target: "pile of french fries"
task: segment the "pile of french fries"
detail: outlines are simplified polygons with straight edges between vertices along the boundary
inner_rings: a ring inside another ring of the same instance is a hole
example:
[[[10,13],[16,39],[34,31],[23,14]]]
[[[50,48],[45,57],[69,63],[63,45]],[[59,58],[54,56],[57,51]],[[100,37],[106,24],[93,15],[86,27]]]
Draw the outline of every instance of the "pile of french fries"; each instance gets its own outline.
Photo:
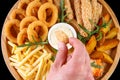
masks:
[[[96,35],[93,35],[87,43],[86,46],[86,48],[89,54],[92,59],[100,59],[106,63],[112,64],[113,62],[113,60],[110,55],[111,50],[117,46],[119,42],[119,39],[118,41],[117,36],[119,29],[113,25],[112,21],[109,25],[105,25],[107,26],[101,28],[100,30],[102,33],[102,39],[99,41],[96,40]],[[105,22],[109,22],[111,18],[109,14],[105,14],[103,17],[105,21]],[[102,23],[103,20],[101,19],[99,23],[99,25],[102,25],[103,21]]]
[[[17,71],[24,80],[46,80],[46,75],[47,75],[52,64],[53,63],[51,59],[52,55],[44,46],[32,46],[28,48],[29,47],[17,47],[17,45],[12,43],[13,42],[8,41],[8,43],[12,48],[11,54],[12,54],[9,58],[11,62],[10,65],[14,66]]]

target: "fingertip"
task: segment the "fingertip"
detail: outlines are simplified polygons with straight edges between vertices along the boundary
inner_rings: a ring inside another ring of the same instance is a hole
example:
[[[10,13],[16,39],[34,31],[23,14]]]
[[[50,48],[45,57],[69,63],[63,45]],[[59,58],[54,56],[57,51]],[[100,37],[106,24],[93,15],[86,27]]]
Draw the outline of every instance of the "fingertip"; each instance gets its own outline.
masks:
[[[64,43],[60,41],[59,43],[58,41],[58,50],[61,49],[66,49],[67,48],[65,43]]]

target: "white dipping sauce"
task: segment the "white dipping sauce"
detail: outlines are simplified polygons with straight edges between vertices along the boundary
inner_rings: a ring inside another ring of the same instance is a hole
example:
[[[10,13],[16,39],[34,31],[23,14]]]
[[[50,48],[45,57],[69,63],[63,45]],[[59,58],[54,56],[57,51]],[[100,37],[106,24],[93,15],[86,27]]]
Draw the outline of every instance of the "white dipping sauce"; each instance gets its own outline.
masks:
[[[56,39],[56,35],[55,32],[59,30],[63,31],[68,37],[68,38],[73,37],[75,37],[76,39],[77,35],[76,32],[72,26],[66,23],[58,23],[54,25],[50,28],[48,35],[48,39],[49,43],[53,48],[58,49],[58,42],[59,42],[57,38]],[[69,50],[72,46],[68,43],[67,46]]]

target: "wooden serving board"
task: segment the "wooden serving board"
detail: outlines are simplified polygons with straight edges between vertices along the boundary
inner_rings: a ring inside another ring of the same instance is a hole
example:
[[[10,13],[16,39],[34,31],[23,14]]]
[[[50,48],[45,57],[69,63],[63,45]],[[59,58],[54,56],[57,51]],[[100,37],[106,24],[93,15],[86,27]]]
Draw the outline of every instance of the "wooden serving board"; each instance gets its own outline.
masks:
[[[10,62],[9,57],[11,53],[10,54],[9,46],[7,44],[7,40],[5,36],[4,28],[3,26],[1,40],[2,52],[5,62],[9,70],[13,76],[16,80],[22,80],[22,79],[15,69],[14,67],[10,66]],[[115,69],[118,63],[120,56],[119,49],[120,51],[120,42],[116,49],[114,49],[112,54],[111,55],[114,60],[113,64],[112,65],[108,65],[108,70],[106,70],[106,72],[102,77],[100,80],[108,80],[110,76],[111,76]],[[97,0],[103,5],[104,9],[103,12],[105,13],[109,13],[110,14],[112,19],[115,26],[115,27],[119,28],[119,26],[120,28],[119,23],[114,13],[107,3],[103,0]],[[9,15],[13,9],[15,9],[17,6],[19,1],[16,2],[16,3],[12,8],[8,14],[4,23],[5,25],[5,22],[9,19]],[[120,29],[117,37],[120,41]]]

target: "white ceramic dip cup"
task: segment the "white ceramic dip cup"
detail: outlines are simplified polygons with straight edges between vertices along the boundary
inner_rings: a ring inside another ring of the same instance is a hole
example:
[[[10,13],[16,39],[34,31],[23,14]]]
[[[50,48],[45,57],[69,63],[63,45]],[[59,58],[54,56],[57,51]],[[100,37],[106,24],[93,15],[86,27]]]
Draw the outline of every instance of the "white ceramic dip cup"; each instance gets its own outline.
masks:
[[[68,38],[73,37],[77,38],[77,34],[74,28],[70,25],[66,23],[58,23],[54,25],[50,28],[50,29],[48,33],[48,41],[50,45],[54,48],[58,50],[58,42],[59,42],[57,38],[56,37],[55,32],[59,30],[63,31],[68,37]],[[69,43],[66,44],[68,48],[69,49],[72,47]]]

